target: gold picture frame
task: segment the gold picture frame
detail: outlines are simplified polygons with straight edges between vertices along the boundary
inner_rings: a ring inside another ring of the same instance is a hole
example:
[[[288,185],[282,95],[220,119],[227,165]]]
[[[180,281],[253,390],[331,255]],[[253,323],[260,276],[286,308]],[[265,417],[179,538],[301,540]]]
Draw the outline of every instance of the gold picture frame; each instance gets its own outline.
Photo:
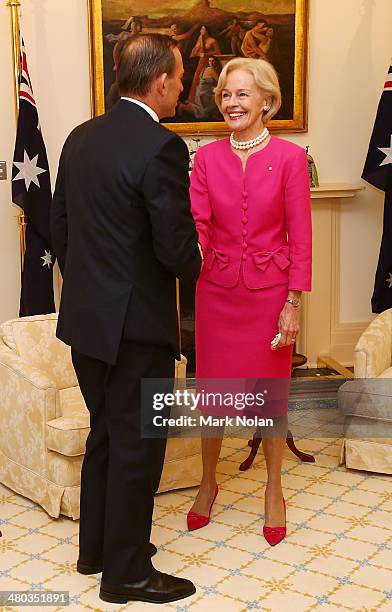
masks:
[[[188,36],[186,53],[182,47],[185,68],[190,75],[185,93],[188,97],[178,106],[178,113],[172,122],[163,124],[183,136],[223,136],[228,133],[225,123],[217,119],[211,120],[211,106],[197,104],[198,90],[206,63],[212,61],[211,57],[218,58],[220,65],[232,57],[248,53],[244,46],[245,37],[250,40],[257,40],[257,52],[269,54],[275,49],[275,61],[266,56],[279,71],[284,103],[279,116],[270,121],[269,127],[272,131],[287,132],[304,132],[307,128],[308,0],[259,0],[260,10],[230,12],[219,8],[219,4],[228,7],[228,0],[182,0],[178,20],[174,15],[175,7],[180,5],[179,1],[173,0],[165,15],[164,8],[169,3],[165,0],[157,5],[154,1],[136,0],[132,2],[133,10],[137,9],[138,15],[129,15],[129,0],[88,0],[92,116],[105,113],[105,96],[114,77],[113,62],[111,50],[120,36],[131,35],[132,27],[136,30],[169,32],[183,43],[184,36]],[[287,6],[288,13],[272,14],[272,9]],[[237,0],[236,5],[245,8],[247,0]],[[258,25],[260,33],[258,39],[252,30]],[[199,81],[196,87],[195,82],[196,74]],[[180,23],[180,33],[175,29]],[[189,12],[183,11],[188,6]]]

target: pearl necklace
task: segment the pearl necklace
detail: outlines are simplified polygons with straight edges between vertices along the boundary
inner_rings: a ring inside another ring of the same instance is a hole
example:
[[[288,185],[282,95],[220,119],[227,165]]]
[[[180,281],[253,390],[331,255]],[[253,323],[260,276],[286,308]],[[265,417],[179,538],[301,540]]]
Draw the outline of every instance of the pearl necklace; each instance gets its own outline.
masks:
[[[230,143],[233,148],[239,150],[245,150],[253,148],[259,145],[267,139],[269,135],[269,130],[265,127],[263,131],[260,135],[250,140],[246,141],[236,141],[234,137],[234,133],[231,133],[230,138]]]

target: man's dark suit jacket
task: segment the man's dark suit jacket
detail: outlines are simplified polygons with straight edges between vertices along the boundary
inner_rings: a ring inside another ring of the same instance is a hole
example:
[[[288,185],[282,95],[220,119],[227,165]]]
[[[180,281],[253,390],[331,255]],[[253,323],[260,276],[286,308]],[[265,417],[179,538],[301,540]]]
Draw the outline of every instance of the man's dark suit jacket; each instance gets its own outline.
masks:
[[[179,358],[179,345],[175,279],[196,280],[200,270],[201,260],[197,244],[198,237],[190,210],[187,147],[180,137],[154,121],[146,111],[132,102],[120,99],[110,111],[79,126],[69,136],[62,151],[51,213],[51,229],[53,243],[63,277],[63,284],[57,334],[60,339],[80,352],[111,364],[115,363],[121,339],[157,345],[170,345],[175,356]]]

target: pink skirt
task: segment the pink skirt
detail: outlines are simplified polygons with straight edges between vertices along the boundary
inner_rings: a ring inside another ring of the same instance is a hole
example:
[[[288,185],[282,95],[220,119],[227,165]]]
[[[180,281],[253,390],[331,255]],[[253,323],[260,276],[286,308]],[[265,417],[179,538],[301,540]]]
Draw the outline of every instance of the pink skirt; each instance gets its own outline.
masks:
[[[288,290],[287,283],[261,289],[248,289],[244,283],[241,270],[239,281],[234,288],[226,288],[205,279],[202,274],[197,284],[196,293],[196,374],[198,389],[208,386],[210,391],[216,391],[218,387],[230,389],[243,388],[247,391],[256,388],[260,391],[267,391],[270,399],[262,409],[249,408],[250,413],[260,412],[266,416],[281,416],[287,412],[288,400],[292,361],[292,346],[285,347],[272,351],[270,343],[278,331],[279,316],[287,298]],[[225,414],[232,414],[237,412],[223,407],[219,410]],[[215,410],[199,408],[203,411],[216,414]],[[216,379],[209,382],[204,379]]]

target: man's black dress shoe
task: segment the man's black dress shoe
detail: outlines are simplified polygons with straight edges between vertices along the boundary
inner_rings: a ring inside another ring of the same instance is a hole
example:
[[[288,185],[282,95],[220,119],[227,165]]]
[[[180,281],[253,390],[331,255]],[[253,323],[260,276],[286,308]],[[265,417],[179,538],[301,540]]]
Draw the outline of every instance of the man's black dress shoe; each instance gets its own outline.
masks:
[[[196,592],[196,588],[191,581],[166,574],[158,571],[154,567],[152,573],[145,579],[141,581],[133,583],[116,585],[110,585],[102,580],[99,595],[101,599],[107,602],[124,604],[130,601],[141,601],[151,603],[166,603],[182,599],[192,595]]]
[[[82,574],[87,575],[94,574],[102,572],[102,563],[89,563],[85,562],[79,558],[77,562],[77,571]],[[157,553],[157,549],[155,545],[150,542],[149,545],[149,549],[150,557],[152,557]]]

